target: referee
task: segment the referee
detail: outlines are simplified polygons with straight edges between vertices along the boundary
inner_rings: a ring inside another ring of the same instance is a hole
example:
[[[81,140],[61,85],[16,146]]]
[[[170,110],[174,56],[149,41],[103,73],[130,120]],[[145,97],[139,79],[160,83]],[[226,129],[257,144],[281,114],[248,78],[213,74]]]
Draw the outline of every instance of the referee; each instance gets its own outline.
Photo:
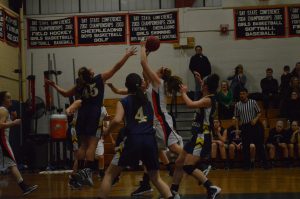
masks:
[[[263,134],[258,123],[259,118],[261,115],[259,107],[254,99],[248,99],[248,91],[245,87],[240,90],[240,101],[236,103],[235,108],[234,114],[241,124],[243,152],[244,164],[244,168],[247,170],[254,168],[254,162],[251,163],[250,156],[250,144],[253,143],[256,147],[256,151],[259,155],[263,163],[263,167],[266,169],[270,168],[267,163],[265,150],[263,140]]]

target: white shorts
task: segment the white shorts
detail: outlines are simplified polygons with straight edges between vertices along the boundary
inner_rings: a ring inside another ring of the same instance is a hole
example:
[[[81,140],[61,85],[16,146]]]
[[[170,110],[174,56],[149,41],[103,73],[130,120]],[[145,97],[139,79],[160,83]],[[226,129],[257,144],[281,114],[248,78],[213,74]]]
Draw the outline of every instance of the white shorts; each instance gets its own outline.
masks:
[[[181,136],[176,133],[174,129],[172,129],[172,130],[167,138],[166,137],[165,133],[164,132],[163,127],[159,124],[155,125],[156,133],[155,135],[159,151],[160,150],[165,150],[170,146],[176,143],[183,147],[183,140]],[[167,141],[165,140],[167,139]],[[167,143],[167,146],[166,144]]]
[[[104,142],[103,144],[104,140],[103,141],[102,139],[98,141],[98,144],[96,149],[95,154],[96,157],[104,155]]]
[[[7,157],[7,156],[3,154],[2,148],[0,146],[0,166],[1,164],[0,168],[5,170],[6,169],[13,166],[16,166],[16,163],[14,159],[11,159],[14,158],[14,155],[9,144],[8,143],[7,141],[7,151],[9,151],[10,155],[11,153],[12,158],[11,157]]]

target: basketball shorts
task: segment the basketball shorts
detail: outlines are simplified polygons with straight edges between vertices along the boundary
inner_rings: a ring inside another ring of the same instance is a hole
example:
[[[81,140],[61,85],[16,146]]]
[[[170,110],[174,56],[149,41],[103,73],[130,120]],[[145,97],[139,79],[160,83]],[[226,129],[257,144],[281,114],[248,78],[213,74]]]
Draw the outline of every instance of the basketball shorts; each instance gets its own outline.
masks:
[[[16,165],[16,163],[14,155],[10,145],[6,137],[5,136],[1,136],[0,141],[0,164],[3,169],[7,169],[8,168]]]
[[[101,115],[101,108],[100,108],[97,106],[83,106],[85,107],[81,107],[78,111],[78,114],[76,122],[76,131],[78,136],[89,136],[96,137],[99,124],[99,120]]]
[[[183,146],[183,141],[182,137],[175,132],[171,127],[167,126],[164,127],[159,123],[155,125],[156,134],[155,135],[159,151],[160,150],[165,150],[170,146],[177,143],[178,144],[182,146]]]
[[[154,134],[143,134],[139,135],[135,134],[136,135],[128,135],[126,140],[124,144],[124,148],[122,154],[121,152],[120,158],[118,164],[118,166],[125,167],[137,168],[139,164],[139,161],[142,161],[148,171],[154,170],[158,170],[159,168],[158,150],[156,140]]]
[[[211,143],[212,145],[211,138],[211,132],[205,129],[203,133],[194,134],[189,142],[186,143],[184,147],[184,150],[188,153],[198,157],[205,158],[209,157],[211,153]]]

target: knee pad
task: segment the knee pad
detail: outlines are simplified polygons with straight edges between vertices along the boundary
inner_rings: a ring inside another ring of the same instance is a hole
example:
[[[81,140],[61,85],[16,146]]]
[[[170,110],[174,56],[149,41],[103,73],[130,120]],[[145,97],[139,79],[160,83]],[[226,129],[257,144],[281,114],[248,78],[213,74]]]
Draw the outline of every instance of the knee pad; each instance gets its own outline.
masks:
[[[183,169],[187,174],[191,175],[196,168],[194,165],[185,165],[184,164]]]

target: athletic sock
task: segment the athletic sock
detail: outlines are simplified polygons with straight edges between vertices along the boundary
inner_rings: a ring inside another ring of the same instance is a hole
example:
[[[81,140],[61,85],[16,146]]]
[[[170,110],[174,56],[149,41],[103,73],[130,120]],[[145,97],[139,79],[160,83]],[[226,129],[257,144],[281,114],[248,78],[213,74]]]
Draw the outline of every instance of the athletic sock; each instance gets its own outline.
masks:
[[[203,183],[203,184],[206,189],[207,189],[211,188],[209,187],[212,186],[212,183],[208,180]]]
[[[171,169],[171,163],[169,163],[165,165],[166,168],[169,172]]]
[[[171,192],[172,191],[178,192],[179,188],[179,185],[172,184],[170,190],[171,188]]]
[[[90,168],[92,171],[94,167],[94,161],[86,161],[85,169],[86,168]]]
[[[149,173],[144,173],[142,182],[145,184],[150,184],[150,178],[148,174]]]
[[[19,187],[24,191],[27,187],[27,183],[26,185],[24,181],[22,181],[18,183]]]
[[[78,170],[82,170],[84,167],[85,161],[83,160],[78,160]]]
[[[104,173],[104,169],[99,169],[99,176],[103,177],[105,172]]]

